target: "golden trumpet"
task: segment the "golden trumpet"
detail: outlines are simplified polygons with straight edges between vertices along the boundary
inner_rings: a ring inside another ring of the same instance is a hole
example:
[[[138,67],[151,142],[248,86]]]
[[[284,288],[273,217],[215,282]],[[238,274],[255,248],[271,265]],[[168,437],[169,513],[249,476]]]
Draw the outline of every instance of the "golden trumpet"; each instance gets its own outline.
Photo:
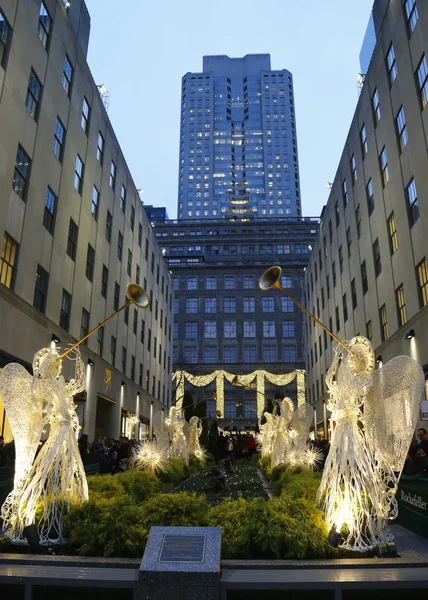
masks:
[[[61,354],[57,360],[60,360],[73,350],[83,342],[115,316],[123,310],[133,304],[145,309],[149,307],[150,303],[149,297],[143,288],[133,282],[126,285],[126,295],[129,301],[127,302],[81,339]]]
[[[261,291],[266,291],[274,287],[278,288],[281,291],[320,326],[338,343],[345,349],[349,350],[347,346],[331,331],[298,301],[281,286],[280,282],[282,271],[281,266],[272,266],[263,273],[259,281],[259,287]]]

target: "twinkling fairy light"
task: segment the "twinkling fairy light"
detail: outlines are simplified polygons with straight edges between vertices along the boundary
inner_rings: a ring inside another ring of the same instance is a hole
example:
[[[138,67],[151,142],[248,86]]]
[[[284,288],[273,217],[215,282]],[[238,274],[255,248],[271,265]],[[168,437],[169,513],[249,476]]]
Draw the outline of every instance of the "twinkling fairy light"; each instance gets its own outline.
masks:
[[[135,469],[146,471],[151,474],[155,474],[161,472],[166,472],[168,469],[168,452],[166,448],[161,445],[159,447],[155,441],[145,441],[138,446],[133,459],[133,465]]]

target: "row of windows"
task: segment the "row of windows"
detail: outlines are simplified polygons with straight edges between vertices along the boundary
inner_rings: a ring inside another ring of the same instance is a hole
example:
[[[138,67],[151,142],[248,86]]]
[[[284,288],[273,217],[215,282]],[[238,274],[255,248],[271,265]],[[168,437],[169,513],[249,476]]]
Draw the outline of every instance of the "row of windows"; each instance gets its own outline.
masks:
[[[217,298],[207,298],[201,299],[194,297],[187,297],[185,300],[185,314],[198,314],[200,305],[203,306],[205,313],[215,313],[218,311],[217,306]],[[243,297],[242,308],[244,313],[256,313],[256,297]],[[261,299],[262,312],[273,313],[275,312],[275,298],[265,297]],[[281,297],[281,312],[288,313],[294,312],[294,304],[292,300],[286,297]],[[235,313],[237,307],[236,298],[224,299],[224,312]],[[175,298],[173,303],[174,309],[174,314],[180,313],[180,303],[178,298]],[[276,300],[277,304],[279,299]]]
[[[196,276],[187,276],[184,289],[189,290],[197,290],[199,285],[202,283],[200,289],[213,290],[217,290],[218,281],[217,276],[205,276],[204,281],[202,281]],[[243,289],[254,289],[258,283],[254,275],[243,275],[242,284]],[[231,276],[224,276],[223,281],[224,289],[237,289],[237,284],[236,275]],[[283,288],[292,288],[292,277],[287,275],[281,276],[281,284]],[[178,276],[171,277],[173,288],[176,291],[180,289]]]
[[[184,339],[198,339],[201,333],[199,323],[190,321],[185,323],[184,334]],[[277,334],[275,321],[263,321],[259,326],[259,330],[264,338],[275,338]],[[203,337],[207,339],[212,338],[217,338],[217,321],[204,321],[203,326]],[[257,325],[256,321],[243,321],[242,332],[244,338],[256,338]],[[222,323],[224,338],[233,338],[237,337],[237,323],[234,321],[226,321]],[[287,338],[295,338],[295,322],[291,320],[282,321],[282,337]],[[178,323],[174,323],[174,339],[178,340]]]
[[[255,346],[242,346],[242,361],[245,363],[252,363],[261,360],[268,363],[279,362],[295,363],[297,359],[296,346],[286,346],[282,347],[279,355],[277,345],[263,345],[261,348],[261,358],[260,356],[259,347]],[[234,363],[238,362],[238,348],[235,346],[223,346],[222,359],[216,346],[204,346],[203,351],[203,363],[215,363],[221,360],[225,363]],[[198,346],[185,346],[183,349],[183,356],[184,362],[191,363],[195,363],[199,362],[198,356],[199,352]],[[173,353],[173,363],[179,362],[178,348],[174,346]]]
[[[204,252],[209,255],[228,254],[234,255],[239,254],[265,253],[270,254],[291,254],[289,253],[305,254],[309,253],[309,248],[308,244],[244,244],[240,245],[206,245],[205,247],[197,246],[173,246],[164,249],[168,254],[175,255],[179,255],[197,252],[202,253]]]

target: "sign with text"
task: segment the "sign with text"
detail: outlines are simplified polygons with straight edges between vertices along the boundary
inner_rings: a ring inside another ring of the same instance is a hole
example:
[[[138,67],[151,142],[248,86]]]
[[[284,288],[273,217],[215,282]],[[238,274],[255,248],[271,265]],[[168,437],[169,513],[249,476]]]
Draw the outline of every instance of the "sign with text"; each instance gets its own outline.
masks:
[[[182,562],[185,563],[203,563],[205,559],[206,541],[207,535],[192,535],[164,534],[159,554],[158,562],[165,563],[165,562],[172,563]]]

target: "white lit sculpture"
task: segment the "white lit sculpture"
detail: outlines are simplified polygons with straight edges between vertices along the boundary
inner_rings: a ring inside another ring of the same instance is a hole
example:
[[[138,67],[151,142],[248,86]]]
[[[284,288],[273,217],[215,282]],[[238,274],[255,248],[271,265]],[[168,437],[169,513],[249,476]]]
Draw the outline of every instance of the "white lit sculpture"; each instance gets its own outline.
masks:
[[[15,543],[25,543],[24,528],[37,522],[40,544],[63,542],[62,519],[71,504],[88,500],[88,491],[85,473],[77,443],[79,427],[73,396],[85,389],[85,369],[78,349],[74,350],[75,378],[66,383],[61,371],[62,363],[54,344],[53,346],[39,351],[35,356],[33,363],[34,376],[29,375],[23,367],[13,363],[6,366],[0,376],[0,394],[3,398],[15,439],[16,451],[16,472],[14,488],[2,507],[3,529]],[[49,435],[35,459],[35,452],[44,427],[49,427]]]
[[[336,350],[335,357],[326,377],[326,384],[331,396],[326,408],[331,411],[331,420],[335,426],[321,484],[318,492],[317,501],[325,513],[327,523],[331,529],[343,534],[342,549],[365,551],[393,538],[385,523],[397,516],[397,503],[395,498],[398,482],[418,419],[425,377],[419,364],[407,356],[396,357],[374,373],[375,359],[370,342],[365,338],[359,336],[352,339],[347,348],[343,343]]]
[[[275,417],[275,422],[276,426],[275,431],[275,435],[271,455],[271,467],[273,468],[284,462],[286,453],[289,445],[289,432],[293,409],[294,408],[293,403],[289,398],[284,398],[281,403],[281,410],[279,415]]]
[[[164,411],[157,411],[154,415],[153,419],[153,423],[154,439],[156,441],[158,448],[162,447],[169,453],[170,439],[170,420]]]
[[[156,441],[145,441],[140,444],[136,450],[133,460],[133,465],[135,469],[146,471],[151,474],[167,471],[168,457],[168,450],[162,445],[158,445]]]
[[[260,443],[261,449],[261,454],[262,458],[264,458],[271,455],[274,446],[276,435],[276,417],[272,414],[268,412],[264,413],[265,423],[259,426],[260,428],[260,433],[258,439]]]
[[[171,407],[169,417],[170,437],[171,441],[169,453],[171,457],[179,458],[187,464],[189,463],[189,453],[187,441],[185,433],[185,429],[188,425],[185,419],[181,417],[181,411],[175,407]]]
[[[189,441],[188,448],[189,454],[193,454],[197,455],[197,456],[201,454],[201,448],[199,439],[202,432],[202,420],[196,416],[191,416],[189,423]]]

